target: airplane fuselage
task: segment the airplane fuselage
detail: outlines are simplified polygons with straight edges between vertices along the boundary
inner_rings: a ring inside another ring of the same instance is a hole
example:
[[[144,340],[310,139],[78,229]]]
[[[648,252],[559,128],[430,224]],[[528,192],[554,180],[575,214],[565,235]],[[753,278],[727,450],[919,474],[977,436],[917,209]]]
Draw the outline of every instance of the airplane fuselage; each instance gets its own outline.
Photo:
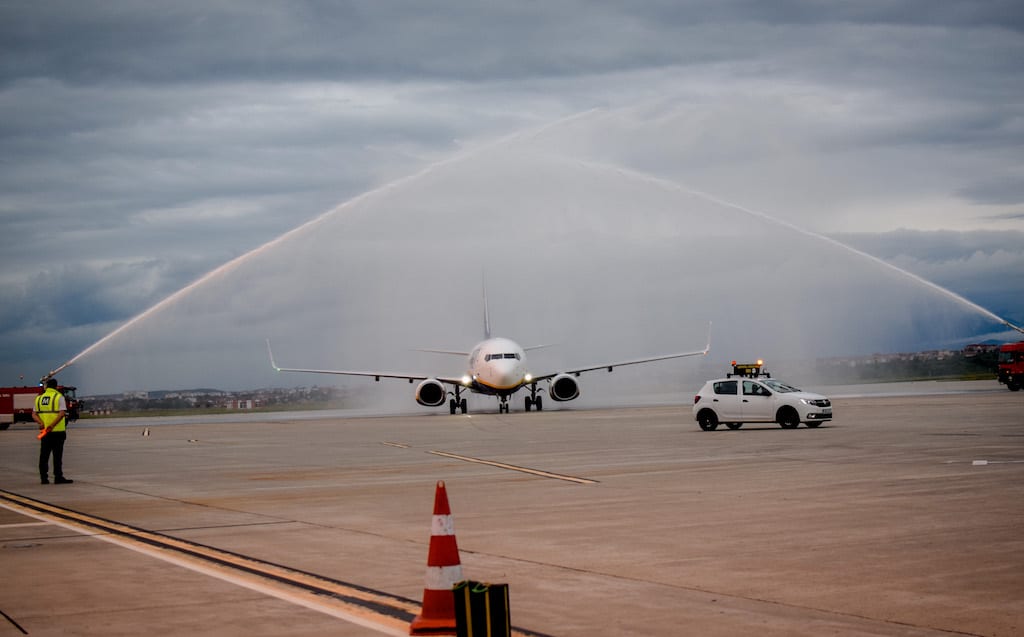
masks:
[[[507,396],[512,394],[532,380],[528,370],[524,348],[508,338],[494,337],[478,343],[469,354],[467,375],[470,380],[469,387],[473,392],[490,395]]]

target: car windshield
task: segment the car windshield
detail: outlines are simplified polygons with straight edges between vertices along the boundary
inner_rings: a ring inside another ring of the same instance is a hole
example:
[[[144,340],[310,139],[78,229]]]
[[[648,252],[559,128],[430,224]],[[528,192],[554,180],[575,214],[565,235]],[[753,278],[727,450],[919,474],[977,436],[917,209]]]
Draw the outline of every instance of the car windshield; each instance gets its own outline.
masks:
[[[800,389],[786,384],[776,380],[761,380],[763,384],[780,393],[784,393],[797,392],[801,391]]]

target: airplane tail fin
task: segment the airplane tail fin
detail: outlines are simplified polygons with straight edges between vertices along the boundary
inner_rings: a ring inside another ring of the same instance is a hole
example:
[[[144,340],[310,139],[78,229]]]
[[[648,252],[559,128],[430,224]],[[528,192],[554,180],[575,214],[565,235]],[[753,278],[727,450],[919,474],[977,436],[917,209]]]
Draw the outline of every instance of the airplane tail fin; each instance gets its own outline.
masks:
[[[482,288],[483,298],[483,306],[484,314],[483,312],[484,324],[484,339],[491,339],[491,331],[487,298],[486,287],[486,281],[484,276]]]

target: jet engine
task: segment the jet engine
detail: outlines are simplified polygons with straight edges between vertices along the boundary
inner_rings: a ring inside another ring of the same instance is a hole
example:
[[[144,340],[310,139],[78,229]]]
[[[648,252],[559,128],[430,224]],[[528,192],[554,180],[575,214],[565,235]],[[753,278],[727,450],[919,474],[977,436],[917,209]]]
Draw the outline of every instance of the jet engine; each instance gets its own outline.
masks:
[[[553,400],[561,402],[575,399],[580,395],[579,386],[575,378],[569,374],[563,373],[557,375],[550,380],[549,391],[550,396]]]
[[[443,383],[433,378],[429,378],[420,382],[416,389],[415,398],[419,405],[435,407],[443,404],[447,396],[447,391]]]

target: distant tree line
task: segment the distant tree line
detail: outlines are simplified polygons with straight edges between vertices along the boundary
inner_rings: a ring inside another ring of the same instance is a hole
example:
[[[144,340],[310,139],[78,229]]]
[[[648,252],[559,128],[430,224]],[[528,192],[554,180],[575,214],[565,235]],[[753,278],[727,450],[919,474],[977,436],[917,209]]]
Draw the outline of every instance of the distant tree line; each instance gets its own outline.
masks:
[[[954,379],[973,380],[996,379],[997,351],[968,354],[952,351],[942,353],[930,352],[911,354],[880,355],[855,359],[834,359],[818,361],[817,373],[823,381],[836,382],[870,382]]]
[[[349,401],[348,391],[337,387],[315,386],[313,387],[261,389],[234,392],[215,390],[133,392],[120,395],[92,396],[86,397],[83,415],[113,416],[130,414],[184,411],[238,411],[240,403],[245,404],[247,409],[262,410],[343,408]]]

